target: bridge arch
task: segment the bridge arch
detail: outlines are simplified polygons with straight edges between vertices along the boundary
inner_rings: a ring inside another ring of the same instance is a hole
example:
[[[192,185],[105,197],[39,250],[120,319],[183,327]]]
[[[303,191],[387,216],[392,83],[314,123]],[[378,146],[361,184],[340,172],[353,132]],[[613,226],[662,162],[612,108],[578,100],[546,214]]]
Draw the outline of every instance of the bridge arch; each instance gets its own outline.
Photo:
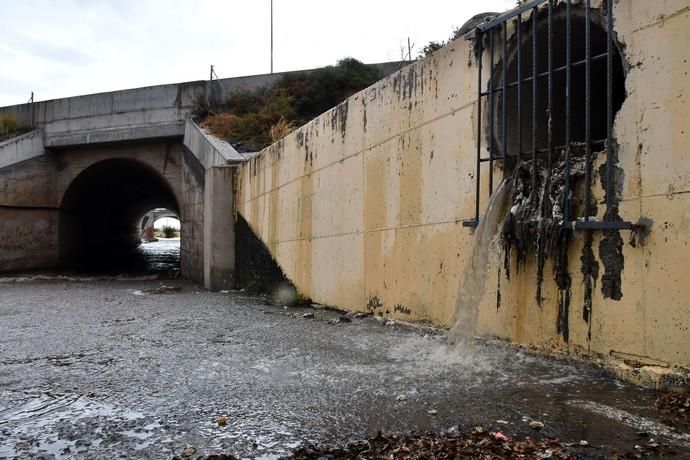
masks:
[[[134,248],[141,243],[139,223],[146,213],[156,208],[167,208],[180,216],[180,206],[172,186],[155,168],[140,160],[128,158],[111,158],[94,163],[79,173],[70,183],[61,199],[58,235],[60,265],[85,269],[124,264]]]

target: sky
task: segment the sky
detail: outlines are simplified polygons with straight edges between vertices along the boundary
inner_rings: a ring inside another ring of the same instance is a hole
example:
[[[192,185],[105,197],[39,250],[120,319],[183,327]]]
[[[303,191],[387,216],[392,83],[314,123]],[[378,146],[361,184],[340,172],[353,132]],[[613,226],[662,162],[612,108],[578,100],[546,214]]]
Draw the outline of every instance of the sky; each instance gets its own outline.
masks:
[[[158,219],[154,223],[154,229],[162,229],[167,226],[172,227],[179,231],[181,226],[179,219],[167,217]]]
[[[36,100],[40,100],[167,83],[207,79],[211,63],[221,78],[270,72],[270,0],[0,0],[0,106],[27,102],[33,90]],[[335,64],[340,58],[353,57],[367,63],[399,60],[409,37],[413,45],[413,57],[427,42],[446,40],[453,30],[475,14],[490,11],[503,12],[516,3],[512,0],[274,0],[274,72],[296,70]]]

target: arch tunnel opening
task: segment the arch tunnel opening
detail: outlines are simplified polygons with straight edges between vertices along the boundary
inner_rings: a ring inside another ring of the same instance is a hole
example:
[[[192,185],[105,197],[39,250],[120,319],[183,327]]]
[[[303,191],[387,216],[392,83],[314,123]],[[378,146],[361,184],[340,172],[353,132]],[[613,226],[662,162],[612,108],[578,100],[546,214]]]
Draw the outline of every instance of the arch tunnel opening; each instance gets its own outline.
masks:
[[[171,187],[157,171],[142,162],[130,159],[108,159],[92,165],[77,176],[69,186],[62,199],[59,226],[60,263],[63,267],[83,272],[98,274],[113,273],[156,273],[164,275],[172,275],[179,272],[179,239],[176,245],[167,244],[165,249],[151,247],[148,243],[142,245],[142,220],[155,209],[164,208],[179,219],[179,205]]]

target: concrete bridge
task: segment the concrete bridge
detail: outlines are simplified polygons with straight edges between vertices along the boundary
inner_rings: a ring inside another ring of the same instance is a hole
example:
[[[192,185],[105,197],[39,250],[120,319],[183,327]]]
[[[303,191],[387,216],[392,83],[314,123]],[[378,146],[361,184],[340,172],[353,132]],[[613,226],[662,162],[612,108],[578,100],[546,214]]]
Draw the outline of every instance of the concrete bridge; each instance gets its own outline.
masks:
[[[189,117],[197,104],[222,96],[221,91],[250,90],[276,82],[283,74],[273,74],[227,79],[211,82],[201,81],[142,88],[67,98],[0,108],[0,113],[10,113],[17,117],[19,125],[33,128],[30,132],[0,143],[0,271],[30,270],[84,264],[95,254],[104,257],[125,251],[140,242],[140,223],[143,215],[156,208],[167,208],[180,218],[183,229],[181,244],[181,271],[184,276],[197,281],[212,289],[226,288],[233,284],[234,254],[233,167],[245,160],[234,148],[202,131]]]
[[[30,270],[87,264],[96,253],[101,258],[122,253],[140,242],[141,218],[154,208],[170,209],[181,221],[181,274],[212,289],[231,288],[234,277],[234,248],[233,169],[247,159],[230,145],[208,134],[191,120],[192,113],[201,105],[220,100],[234,90],[252,90],[274,84],[290,72],[215,80],[187,82],[72,97],[0,108],[0,112],[16,116],[19,127],[31,127],[29,132],[0,143],[0,271]],[[375,64],[386,76],[399,67],[398,63]]]

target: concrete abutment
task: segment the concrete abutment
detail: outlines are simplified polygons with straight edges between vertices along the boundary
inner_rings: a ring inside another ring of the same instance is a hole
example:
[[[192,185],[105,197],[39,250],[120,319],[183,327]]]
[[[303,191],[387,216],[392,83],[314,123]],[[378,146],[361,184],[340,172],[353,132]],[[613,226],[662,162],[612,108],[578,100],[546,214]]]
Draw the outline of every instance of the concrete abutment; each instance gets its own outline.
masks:
[[[206,170],[204,209],[204,286],[211,291],[232,289],[235,285],[235,216],[233,190],[233,183],[235,167],[231,166],[213,166]]]

